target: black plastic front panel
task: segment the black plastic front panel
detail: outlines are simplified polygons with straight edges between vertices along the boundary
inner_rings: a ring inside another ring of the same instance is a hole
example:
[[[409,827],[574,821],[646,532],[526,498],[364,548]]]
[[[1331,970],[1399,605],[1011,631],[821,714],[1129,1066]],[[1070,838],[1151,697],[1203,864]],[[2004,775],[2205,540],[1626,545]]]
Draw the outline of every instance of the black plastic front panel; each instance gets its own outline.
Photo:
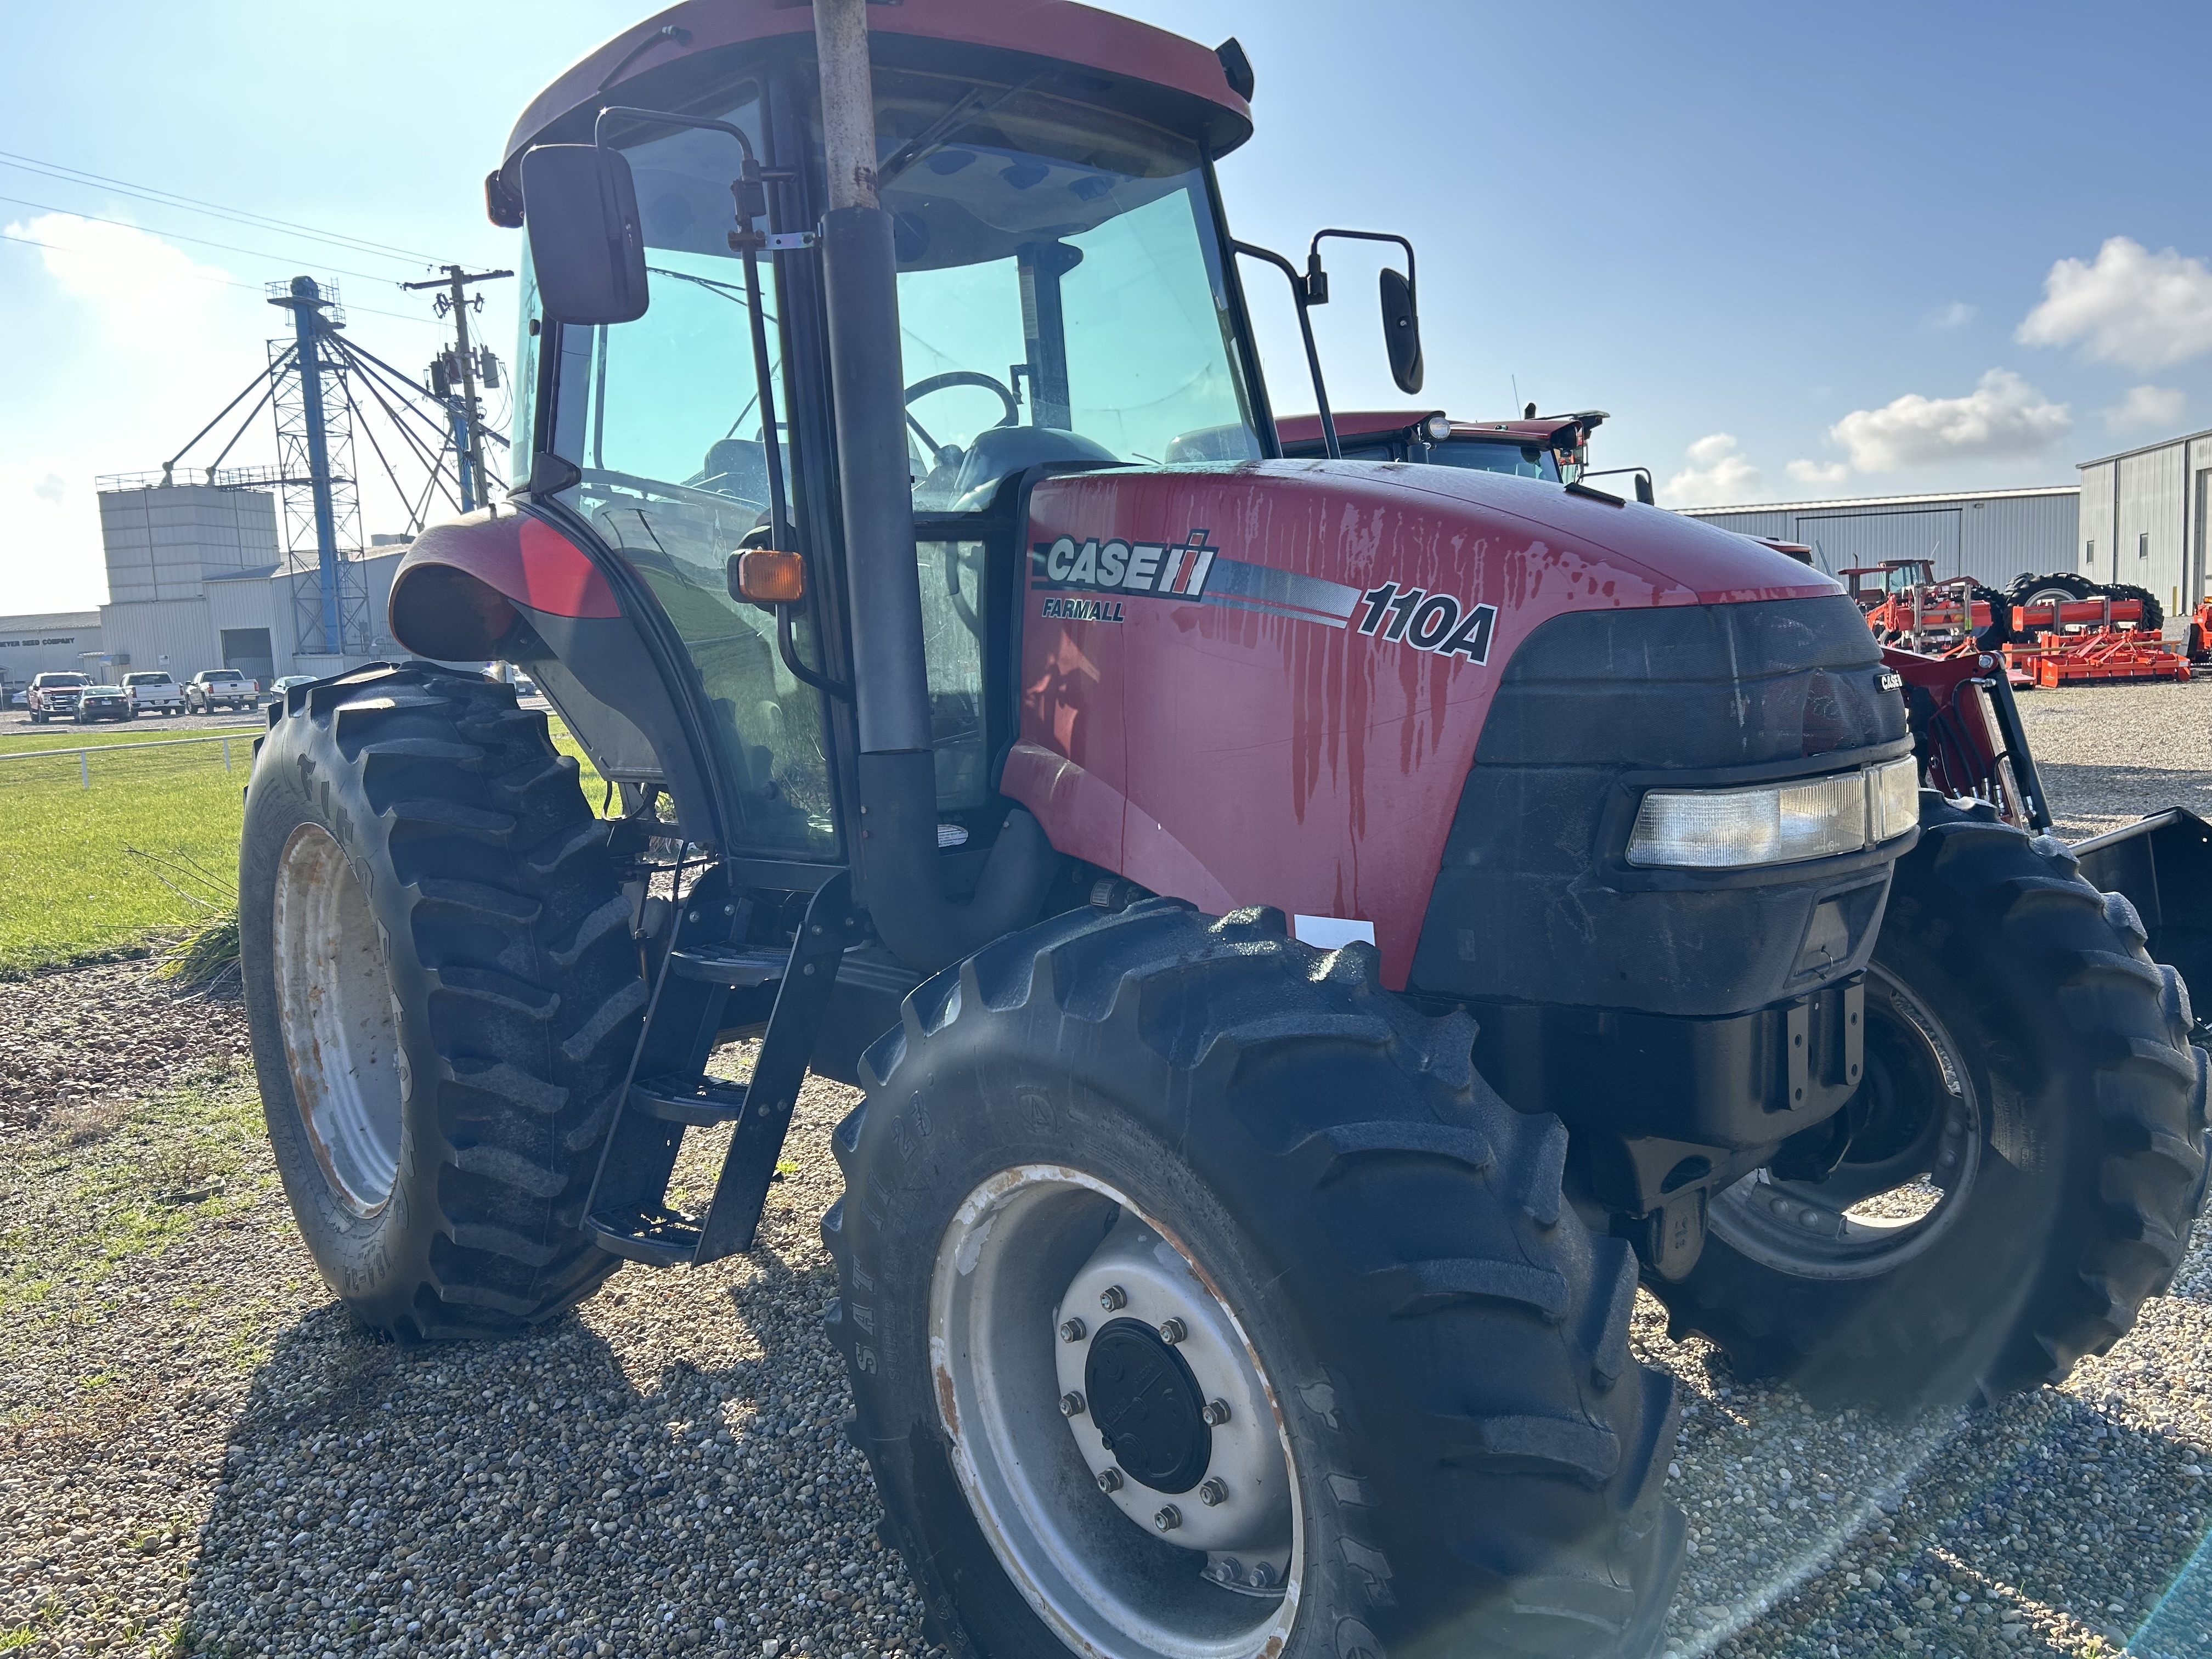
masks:
[[[1704,1017],[1738,1013],[1818,990],[1864,967],[1892,863],[1911,841],[1847,857],[1743,872],[1636,870],[1622,857],[1640,793],[1652,787],[1707,787],[1830,771],[1910,752],[1903,698],[1880,687],[1880,651],[1853,601],[1840,595],[1747,604],[1571,613],[1539,627],[1506,664],[1457,810],[1415,957],[1412,989],[1468,1001],[1540,1003]]]

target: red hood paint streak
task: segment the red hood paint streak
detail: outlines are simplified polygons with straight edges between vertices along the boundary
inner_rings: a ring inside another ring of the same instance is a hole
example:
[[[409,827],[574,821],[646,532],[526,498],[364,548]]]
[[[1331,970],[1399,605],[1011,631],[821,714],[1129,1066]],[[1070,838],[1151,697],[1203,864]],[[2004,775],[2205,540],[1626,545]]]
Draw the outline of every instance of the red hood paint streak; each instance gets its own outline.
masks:
[[[1030,498],[1029,548],[1072,542],[1188,544],[1195,529],[1217,552],[1200,601],[1054,582],[1040,556],[1030,561],[1022,614],[1022,728],[1002,787],[1036,814],[1056,848],[1213,912],[1252,904],[1372,923],[1388,985],[1403,987],[1450,823],[1498,676],[1519,644],[1540,623],[1571,610],[1745,602],[1835,593],[1834,582],[1746,538],[1651,507],[1579,499],[1554,484],[1478,471],[1359,462],[1278,461],[1075,476],[1042,482]],[[1385,583],[1497,609],[1484,662],[1359,632],[1368,595]]]

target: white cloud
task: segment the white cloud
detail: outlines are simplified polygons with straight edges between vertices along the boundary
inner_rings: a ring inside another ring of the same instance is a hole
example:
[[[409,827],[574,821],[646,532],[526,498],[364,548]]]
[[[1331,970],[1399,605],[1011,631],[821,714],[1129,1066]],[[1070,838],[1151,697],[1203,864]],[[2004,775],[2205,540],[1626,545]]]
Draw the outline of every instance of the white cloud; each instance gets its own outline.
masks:
[[[152,233],[125,226],[94,222],[50,212],[7,228],[9,234],[40,243],[39,258],[59,291],[90,310],[104,334],[117,343],[165,344],[174,351],[179,329],[194,329],[222,303],[228,271],[204,264]]]
[[[66,483],[58,473],[50,471],[32,488],[31,494],[35,497],[55,506],[61,503],[66,492]]]
[[[1692,465],[1668,478],[1659,491],[1662,501],[1670,507],[1692,507],[1726,504],[1747,499],[1758,492],[1762,480],[1759,471],[1740,451],[1737,441],[1730,434],[1717,433],[1702,437],[1688,446],[1686,454]]]
[[[1962,327],[1974,320],[1979,313],[1977,306],[1963,301],[1954,301],[1926,318],[1923,325],[1931,330],[1942,331]]]
[[[2014,373],[1993,368],[1983,375],[1973,392],[1960,397],[1933,398],[1910,392],[1878,409],[1854,410],[1832,426],[1829,437],[1845,449],[1851,467],[1861,473],[1879,473],[1960,459],[2027,456],[2039,453],[2071,431],[2068,406],[2052,402]]]
[[[2025,344],[2063,345],[2080,341],[2084,357],[2145,369],[2167,366],[2212,349],[2212,272],[2202,260],[2183,257],[2172,247],[2154,255],[2130,237],[2114,236],[2102,245],[2094,263],[2068,258],[2054,263],[2045,280],[2045,297],[2020,325],[2014,337]]]
[[[1840,486],[1850,475],[1850,468],[1845,462],[1823,463],[1801,459],[1789,461],[1786,470],[1793,479],[1809,485],[1829,487]]]
[[[2120,404],[2100,411],[2107,426],[2116,431],[2148,428],[2172,427],[2180,421],[2188,402],[2185,392],[2142,384],[2130,389]]]

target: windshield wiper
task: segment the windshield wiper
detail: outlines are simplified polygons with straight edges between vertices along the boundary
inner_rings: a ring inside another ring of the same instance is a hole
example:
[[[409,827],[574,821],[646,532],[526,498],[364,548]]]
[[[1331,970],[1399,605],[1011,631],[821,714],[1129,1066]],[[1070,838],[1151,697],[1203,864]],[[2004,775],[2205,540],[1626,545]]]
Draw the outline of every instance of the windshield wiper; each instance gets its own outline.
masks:
[[[878,169],[877,182],[879,190],[959,131],[1034,87],[1044,72],[1040,72],[990,98],[983,88],[971,88],[932,123],[892,154]]]

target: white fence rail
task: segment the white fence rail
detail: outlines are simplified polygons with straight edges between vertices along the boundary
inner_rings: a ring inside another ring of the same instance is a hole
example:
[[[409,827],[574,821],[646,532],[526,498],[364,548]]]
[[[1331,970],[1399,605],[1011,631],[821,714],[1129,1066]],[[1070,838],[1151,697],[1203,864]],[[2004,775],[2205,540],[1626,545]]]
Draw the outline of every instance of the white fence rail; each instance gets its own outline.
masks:
[[[91,788],[89,757],[139,751],[181,749],[198,745],[220,744],[222,766],[227,772],[234,770],[233,744],[240,746],[241,760],[250,760],[253,738],[259,733],[252,727],[239,731],[142,743],[125,743],[53,747],[0,753],[0,763],[74,756],[78,759],[81,788]]]

